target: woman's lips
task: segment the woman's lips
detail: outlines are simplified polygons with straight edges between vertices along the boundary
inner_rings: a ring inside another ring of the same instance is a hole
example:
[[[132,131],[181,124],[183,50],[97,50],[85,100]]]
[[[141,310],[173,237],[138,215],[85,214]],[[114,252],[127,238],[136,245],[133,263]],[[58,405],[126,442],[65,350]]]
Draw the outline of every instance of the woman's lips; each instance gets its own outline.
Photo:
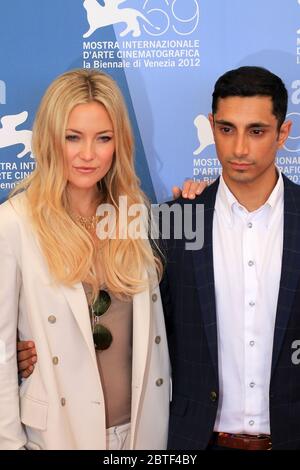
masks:
[[[96,169],[97,168],[89,167],[74,167],[75,170],[81,173],[86,174],[93,173]]]

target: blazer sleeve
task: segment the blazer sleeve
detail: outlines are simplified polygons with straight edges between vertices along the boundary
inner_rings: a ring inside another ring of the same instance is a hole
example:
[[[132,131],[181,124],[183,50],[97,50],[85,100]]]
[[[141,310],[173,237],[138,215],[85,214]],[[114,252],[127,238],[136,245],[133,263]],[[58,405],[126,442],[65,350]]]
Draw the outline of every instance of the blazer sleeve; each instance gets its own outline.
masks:
[[[26,442],[26,436],[20,420],[19,392],[17,366],[16,343],[18,316],[18,308],[21,279],[20,270],[18,266],[17,259],[4,236],[0,232],[0,450],[11,450],[22,449]]]

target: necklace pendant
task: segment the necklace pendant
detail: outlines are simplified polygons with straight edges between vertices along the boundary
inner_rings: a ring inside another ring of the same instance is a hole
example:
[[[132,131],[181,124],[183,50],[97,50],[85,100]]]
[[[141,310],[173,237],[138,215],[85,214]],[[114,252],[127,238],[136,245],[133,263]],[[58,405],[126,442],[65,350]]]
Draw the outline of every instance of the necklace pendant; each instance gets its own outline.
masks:
[[[96,229],[97,223],[99,222],[100,218],[100,216],[95,215],[87,217],[79,216],[80,215],[75,215],[75,221],[78,223],[88,231],[95,231]]]

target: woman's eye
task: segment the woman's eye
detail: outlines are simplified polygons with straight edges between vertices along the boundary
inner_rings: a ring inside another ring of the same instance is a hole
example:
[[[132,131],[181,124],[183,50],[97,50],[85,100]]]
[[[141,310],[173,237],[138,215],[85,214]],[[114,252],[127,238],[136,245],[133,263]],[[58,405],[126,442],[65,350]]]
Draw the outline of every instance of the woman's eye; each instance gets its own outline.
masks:
[[[107,142],[111,140],[111,136],[107,136],[101,135],[103,136],[99,136],[99,140],[102,142]]]
[[[69,141],[75,141],[80,138],[78,137],[80,136],[74,135],[73,135],[69,134],[71,135],[66,135],[66,140]]]

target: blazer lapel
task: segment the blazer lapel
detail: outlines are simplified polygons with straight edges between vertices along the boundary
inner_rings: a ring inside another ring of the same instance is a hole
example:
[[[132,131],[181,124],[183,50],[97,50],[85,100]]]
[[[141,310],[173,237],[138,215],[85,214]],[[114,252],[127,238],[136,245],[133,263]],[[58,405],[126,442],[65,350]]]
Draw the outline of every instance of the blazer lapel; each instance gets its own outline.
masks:
[[[300,190],[284,176],[284,222],[282,266],[276,317],[274,335],[272,363],[272,373],[274,372],[281,348],[292,308],[296,289],[300,279],[300,216],[299,212],[300,198],[297,194]]]
[[[61,285],[61,289],[69,305],[79,327],[82,333],[90,352],[96,367],[97,365],[95,353],[95,349],[91,332],[91,326],[89,313],[88,306],[85,293],[83,288],[82,283],[78,283],[72,287],[62,286]]]
[[[132,369],[132,397],[131,420],[131,428],[132,432],[131,437],[131,447],[134,446],[136,425],[140,403],[141,403],[144,380],[146,376],[145,371],[147,363],[149,348],[149,339],[152,327],[151,314],[150,297],[149,288],[133,296],[133,324]]]
[[[193,263],[197,289],[199,296],[199,302],[210,352],[212,361],[218,375],[218,358],[217,335],[216,313],[215,290],[213,264],[213,247],[212,240],[213,218],[216,195],[219,183],[219,179],[205,191],[203,199],[197,202],[204,204],[204,245],[202,249],[193,252]]]

